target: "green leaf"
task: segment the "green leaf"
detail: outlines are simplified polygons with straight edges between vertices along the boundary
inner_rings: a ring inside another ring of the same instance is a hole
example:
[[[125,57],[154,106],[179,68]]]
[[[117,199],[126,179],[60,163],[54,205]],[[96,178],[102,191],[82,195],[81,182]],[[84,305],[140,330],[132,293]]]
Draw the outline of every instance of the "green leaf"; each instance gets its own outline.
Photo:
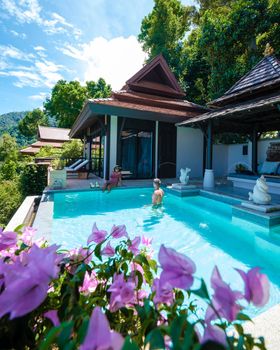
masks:
[[[165,346],[164,338],[162,334],[159,329],[154,329],[148,334],[145,341],[145,345],[149,344],[149,350],[154,350],[163,349],[167,348]]]
[[[18,233],[22,233],[22,230],[25,225],[26,224],[21,224],[17,226],[14,230],[14,232]]]
[[[49,350],[51,348],[51,344],[53,344],[61,330],[61,325],[58,327],[52,328],[48,333],[47,335],[42,342],[39,347],[39,350]]]
[[[201,279],[201,284],[200,288],[196,290],[192,290],[191,292],[196,295],[204,299],[208,299],[208,300],[210,299],[206,284],[205,283],[203,279]]]
[[[101,261],[102,261],[101,253],[101,249],[102,245],[103,242],[102,242],[98,244],[97,245],[94,250],[94,253],[97,258]]]
[[[243,313],[238,313],[237,317],[235,318],[238,320],[245,321],[249,321],[253,322],[251,318],[247,315]]]
[[[124,344],[123,345],[122,350],[139,350],[139,348],[136,344],[136,343],[131,340],[130,337],[126,337],[125,340]]]
[[[144,255],[140,254],[138,255],[134,258],[134,260],[135,262],[140,264],[141,266],[146,265],[146,266],[150,266],[148,261],[146,257]]]

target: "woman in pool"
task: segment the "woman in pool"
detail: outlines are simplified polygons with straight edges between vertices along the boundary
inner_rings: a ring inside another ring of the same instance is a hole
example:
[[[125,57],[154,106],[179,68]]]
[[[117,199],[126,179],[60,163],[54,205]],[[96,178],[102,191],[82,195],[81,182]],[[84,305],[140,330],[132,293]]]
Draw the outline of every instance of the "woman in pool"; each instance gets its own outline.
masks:
[[[159,207],[161,206],[164,195],[164,191],[160,188],[161,183],[160,179],[156,178],[155,180],[154,178],[153,184],[154,188],[154,192],[152,196],[152,203],[153,207]]]
[[[102,190],[105,191],[106,189],[109,193],[110,192],[112,188],[119,186],[117,185],[122,185],[122,180],[121,169],[119,166],[115,166],[113,171],[110,177],[110,180],[105,182],[105,183]]]

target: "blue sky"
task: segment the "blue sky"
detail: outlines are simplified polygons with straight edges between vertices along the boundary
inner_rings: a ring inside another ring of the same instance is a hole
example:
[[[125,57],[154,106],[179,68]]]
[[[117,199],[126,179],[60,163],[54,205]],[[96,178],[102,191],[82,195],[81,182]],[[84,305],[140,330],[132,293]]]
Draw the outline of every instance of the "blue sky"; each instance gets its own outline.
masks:
[[[60,79],[70,80],[77,79],[82,83],[88,80],[96,80],[102,76],[115,89],[119,89],[126,80],[142,66],[145,56],[137,39],[140,29],[141,21],[153,8],[153,0],[0,0],[0,114],[12,111],[30,110],[41,106],[52,87]],[[183,4],[192,4],[193,0],[182,0]]]

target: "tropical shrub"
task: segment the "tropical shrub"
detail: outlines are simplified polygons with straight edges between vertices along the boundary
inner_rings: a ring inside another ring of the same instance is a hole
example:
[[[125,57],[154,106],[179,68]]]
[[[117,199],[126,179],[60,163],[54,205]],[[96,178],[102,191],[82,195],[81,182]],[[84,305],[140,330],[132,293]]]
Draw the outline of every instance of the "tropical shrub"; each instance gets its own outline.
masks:
[[[18,162],[11,159],[8,159],[3,162],[2,163],[0,167],[0,180],[12,180],[16,178],[18,176],[19,164]]]
[[[0,232],[1,269],[0,314],[0,343],[4,349],[74,349],[87,350],[188,349],[192,350],[221,349],[266,349],[263,338],[255,339],[244,331],[241,321],[250,319],[243,312],[245,306],[251,303],[259,307],[267,302],[269,295],[269,285],[267,277],[261,273],[257,267],[246,272],[237,270],[244,282],[244,291],[233,290],[222,278],[218,268],[214,268],[211,279],[211,286],[214,292],[211,297],[204,281],[200,279],[200,289],[193,289],[196,269],[195,263],[187,257],[163,245],[159,248],[158,263],[152,257],[153,253],[150,240],[144,237],[129,238],[124,225],[114,226],[109,234],[94,225],[86,246],[69,251],[61,250],[55,245],[48,246],[44,240],[34,241],[34,229],[26,227],[22,232]],[[202,298],[208,307],[204,316],[199,316],[195,299]]]
[[[22,199],[22,195],[19,189],[18,182],[19,181],[15,179],[12,181],[1,181],[0,184],[0,227],[2,227],[6,225],[9,221],[13,215],[14,213],[21,203]]]
[[[40,150],[36,155],[36,157],[55,157],[60,156],[61,152],[61,150],[57,148],[48,145],[40,148]]]
[[[44,189],[47,185],[47,167],[44,165],[40,165],[33,163],[25,163],[22,168],[20,176],[20,189],[22,193],[24,196],[33,195],[40,195]]]
[[[81,141],[79,140],[74,139],[72,140],[64,143],[62,147],[61,157],[65,159],[73,159],[82,157],[83,151],[83,145]]]

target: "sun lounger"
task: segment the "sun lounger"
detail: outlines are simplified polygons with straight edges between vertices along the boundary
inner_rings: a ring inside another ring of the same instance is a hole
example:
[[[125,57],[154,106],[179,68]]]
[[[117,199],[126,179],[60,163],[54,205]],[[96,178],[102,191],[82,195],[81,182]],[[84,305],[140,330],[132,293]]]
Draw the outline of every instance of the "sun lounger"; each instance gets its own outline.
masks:
[[[73,168],[69,169],[69,168],[67,169],[66,167],[67,172],[71,172],[70,173],[79,171],[81,169],[90,162],[88,161],[90,160],[83,160],[85,161],[81,161],[83,162],[77,165]]]
[[[69,166],[64,168],[67,170],[70,170],[74,168],[80,164],[83,160],[84,159],[78,159],[78,160]]]

